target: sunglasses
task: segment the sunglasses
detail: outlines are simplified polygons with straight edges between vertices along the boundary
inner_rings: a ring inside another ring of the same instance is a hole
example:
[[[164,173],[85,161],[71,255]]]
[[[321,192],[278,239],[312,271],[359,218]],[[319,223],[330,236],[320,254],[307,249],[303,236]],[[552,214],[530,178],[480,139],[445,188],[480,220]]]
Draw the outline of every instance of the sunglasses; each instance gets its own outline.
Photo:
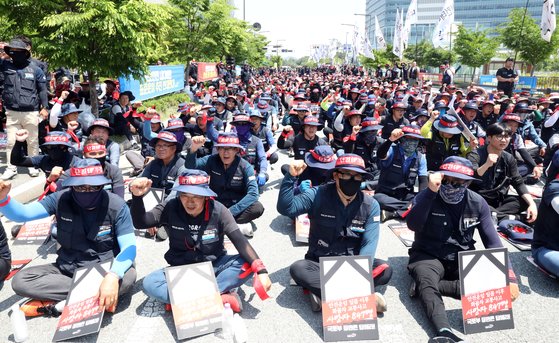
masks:
[[[355,181],[361,181],[363,180],[363,176],[361,174],[357,174],[353,175],[354,174],[338,172],[339,178],[343,180],[349,180],[353,179]]]
[[[460,180],[444,178],[442,181],[442,184],[446,185],[450,185],[454,188],[458,188],[462,186],[466,186],[467,187],[470,183],[470,181],[468,180]]]

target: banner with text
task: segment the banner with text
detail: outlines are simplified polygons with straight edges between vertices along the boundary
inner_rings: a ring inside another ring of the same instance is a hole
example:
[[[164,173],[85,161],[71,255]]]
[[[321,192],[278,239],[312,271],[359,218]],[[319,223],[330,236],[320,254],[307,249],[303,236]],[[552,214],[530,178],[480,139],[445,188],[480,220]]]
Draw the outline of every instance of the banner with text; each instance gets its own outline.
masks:
[[[131,91],[135,97],[137,101],[145,100],[182,90],[184,87],[184,65],[163,65],[161,66],[149,66],[149,71],[146,75],[143,81],[134,79],[131,77],[119,77],[120,92]]]
[[[203,82],[211,80],[218,77],[218,71],[216,65],[218,64],[214,63],[197,62],[198,68],[198,82]]]

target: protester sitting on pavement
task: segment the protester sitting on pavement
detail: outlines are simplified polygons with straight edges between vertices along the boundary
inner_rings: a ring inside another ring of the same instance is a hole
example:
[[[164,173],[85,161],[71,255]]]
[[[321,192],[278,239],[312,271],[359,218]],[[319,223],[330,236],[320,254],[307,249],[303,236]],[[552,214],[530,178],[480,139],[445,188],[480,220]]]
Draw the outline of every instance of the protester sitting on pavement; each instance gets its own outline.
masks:
[[[429,175],[428,187],[420,192],[413,201],[413,205],[406,218],[408,228],[415,232],[415,239],[409,252],[408,270],[412,278],[409,295],[420,299],[429,320],[436,329],[436,336],[450,338],[446,342],[458,342],[463,340],[453,333],[446,314],[442,296],[448,296],[457,299],[461,298],[458,264],[458,252],[475,249],[474,231],[477,229],[485,248],[498,248],[503,246],[493,224],[488,204],[483,197],[468,188],[469,184],[475,179],[473,165],[467,159],[455,156],[445,158],[439,171]],[[511,296],[514,301],[519,295],[519,290],[514,272],[510,268],[509,275]]]
[[[270,164],[274,164],[278,161],[279,157],[277,153],[277,148],[276,143],[271,130],[267,127],[262,125],[264,117],[259,111],[253,111],[250,115],[250,121],[252,122],[253,126],[251,130],[251,133],[262,141],[267,158]]]
[[[232,215],[224,205],[213,198],[218,196],[210,188],[210,178],[205,171],[185,169],[179,177],[178,184],[172,189],[179,194],[146,213],[142,198],[150,189],[152,182],[146,178],[137,178],[130,183],[130,190],[133,196],[131,210],[135,228],[144,228],[164,225],[169,235],[169,249],[165,255],[165,259],[170,266],[177,266],[208,261],[212,262],[216,275],[216,279],[223,303],[229,303],[235,312],[241,312],[242,305],[236,289],[249,280],[248,274],[244,277],[239,276],[243,273],[243,265],[247,262],[258,275],[258,280],[267,292],[272,286],[266,269],[251,245],[240,231]],[[145,294],[166,304],[170,301],[164,269],[159,269],[145,276],[143,283]],[[224,236],[229,238],[239,253],[235,255],[227,254],[224,245]]]
[[[330,181],[330,177],[329,173],[332,168],[334,168],[337,157],[331,147],[327,145],[319,145],[305,154],[304,160],[307,166],[299,177],[298,191],[302,192],[311,187],[317,187]]]
[[[24,156],[24,144],[29,134],[28,130],[23,129],[16,132],[16,142],[11,152],[10,160],[12,165],[26,167],[33,167],[42,170],[45,174],[47,178],[46,185],[43,196],[56,191],[55,183],[58,179],[64,170],[69,169],[72,164],[79,160],[71,151],[72,149],[71,136],[65,132],[55,131],[50,132],[45,138],[45,142],[40,147],[45,154],[31,157]]]
[[[400,129],[393,130],[389,139],[379,146],[377,155],[380,174],[374,196],[381,208],[381,223],[392,218],[402,218],[404,214],[409,208],[412,200],[415,196],[414,187],[417,181],[419,181],[419,192],[427,187],[427,164],[425,156],[418,149],[419,143],[423,138],[420,134],[420,127],[413,125],[408,125]]]
[[[278,140],[278,149],[287,149],[292,148],[293,150],[295,160],[303,160],[305,153],[320,145],[329,145],[323,138],[316,136],[317,131],[323,126],[315,116],[307,116],[304,120],[302,132],[296,135],[293,135],[293,131],[289,126],[284,128],[283,132]],[[283,174],[287,173],[289,168],[287,164],[281,167],[281,169]]]
[[[542,158],[545,154],[547,145],[541,138],[536,130],[534,126],[533,119],[533,109],[529,105],[527,99],[525,100],[527,101],[519,102],[514,106],[513,113],[520,115],[523,120],[523,125],[519,127],[518,131],[524,140],[529,140],[534,143],[538,147],[529,150],[534,160],[538,163],[542,163]]]
[[[214,124],[218,130],[223,130],[227,132],[230,131],[230,124],[233,117],[233,113],[225,108],[226,102],[225,98],[219,96],[215,101],[211,102],[215,109],[215,119],[218,119]]]
[[[217,200],[227,207],[235,219],[242,233],[249,237],[253,235],[253,230],[250,222],[262,216],[264,209],[263,205],[258,201],[259,195],[257,182],[253,167],[239,155],[244,149],[240,143],[236,132],[220,133],[214,146],[217,150],[217,154],[209,155],[199,159],[194,152],[205,143],[205,138],[200,136],[192,138],[193,142],[189,153],[186,158],[185,166],[189,169],[201,169],[211,176],[210,187],[217,195]]]
[[[188,150],[192,143],[192,138],[198,136],[205,137],[206,140],[203,146],[200,147],[196,153],[198,157],[203,157],[212,154],[214,143],[214,135],[208,132],[209,128],[214,125],[214,118],[209,115],[206,111],[200,111],[196,113],[195,120],[195,124],[190,123],[186,124],[185,128],[190,137],[188,138],[184,148]]]
[[[533,178],[537,180],[539,179],[542,173],[542,168],[538,167],[536,163],[526,148],[524,141],[518,131],[518,127],[524,124],[519,115],[514,114],[506,114],[501,118],[501,122],[507,126],[512,133],[510,142],[505,151],[509,152],[516,160],[519,174],[524,178],[533,173]]]
[[[49,195],[42,200],[23,205],[8,195],[12,185],[8,182],[0,181],[0,213],[15,222],[25,222],[55,215],[57,220],[57,241],[60,245],[55,263],[24,268],[16,274],[12,281],[12,288],[17,295],[40,300],[51,300],[50,306],[54,306],[56,302],[65,301],[72,284],[73,275],[76,269],[103,262],[113,260],[110,270],[104,278],[99,289],[99,305],[109,311],[114,312],[120,295],[124,294],[132,288],[136,278],[136,272],[133,266],[136,254],[135,234],[129,210],[122,198],[103,190],[103,186],[111,182],[104,175],[103,168],[96,159],[75,160],[70,172],[70,176],[63,184],[67,189]]]
[[[104,143],[108,152],[107,157],[108,161],[112,164],[118,166],[120,157],[120,148],[119,144],[109,139],[109,136],[113,134],[114,132],[113,128],[110,126],[108,121],[104,119],[95,119],[92,123],[88,128],[86,133],[88,137],[93,136],[100,137]]]
[[[496,122],[499,116],[495,112],[495,104],[492,100],[487,100],[482,103],[481,111],[478,114],[475,120],[481,127],[484,130],[486,130],[488,126]]]
[[[341,110],[334,121],[333,130],[334,142],[332,142],[332,146],[334,150],[343,149],[343,143],[348,140],[350,136],[354,133],[354,128],[356,127],[360,128],[362,117],[361,111],[356,110],[352,110],[348,112],[342,111]]]
[[[155,157],[155,151],[153,147],[149,145],[150,140],[157,136],[164,128],[161,122],[160,116],[156,113],[155,109],[149,108],[144,115],[144,120],[141,125],[139,130],[141,139],[141,154],[136,151],[127,151],[125,155],[127,159],[134,169],[130,173],[131,177],[137,176],[142,172],[144,167]],[[145,127],[149,126],[149,130]]]
[[[465,157],[468,152],[476,147],[470,144],[467,148],[462,132],[463,128],[459,126],[457,119],[453,116],[448,114],[439,115],[438,110],[445,109],[444,104],[435,105],[436,110],[431,113],[431,118],[421,127],[421,135],[427,139],[426,148],[427,168],[431,171],[437,171],[445,158],[452,156],[458,156]]]
[[[55,103],[51,110],[49,117],[49,131],[65,131],[72,136],[73,145],[76,149],[76,152],[80,147],[80,143],[83,137],[83,134],[81,125],[78,121],[78,116],[83,111],[78,109],[72,102],[63,104],[63,101],[68,97],[69,93],[68,91],[64,91],[59,99]]]
[[[407,108],[407,104],[400,102],[395,102],[392,106],[392,115],[383,116],[380,121],[380,125],[384,126],[383,127],[382,132],[382,138],[387,139],[390,137],[392,130],[396,129],[409,124],[409,119],[404,118],[404,114]]]
[[[241,156],[250,163],[253,168],[254,168],[258,186],[263,187],[269,178],[268,173],[268,163],[262,140],[252,134],[252,129],[254,125],[248,116],[240,114],[233,117],[233,120],[231,124],[237,134],[240,143],[243,147],[244,151]]]
[[[419,109],[414,112],[414,113],[410,114],[409,120],[411,124],[421,127],[425,124],[430,117],[428,110],[424,108],[419,108]]]
[[[499,220],[506,219],[510,216],[515,217],[512,219],[525,219],[529,223],[535,222],[537,215],[537,207],[525,184],[521,175],[519,174],[516,159],[504,149],[509,145],[512,134],[511,129],[502,123],[496,123],[491,125],[487,129],[487,144],[468,154],[468,158],[471,162],[475,171],[476,176],[480,178],[480,182],[472,183],[471,189],[483,196],[491,208],[491,211],[496,212]],[[511,185],[519,195],[509,195],[509,189]],[[526,209],[526,217],[523,218],[519,215]]]
[[[120,93],[119,99],[117,103],[115,103],[111,109],[110,117],[109,121],[114,128],[114,132],[119,135],[125,135],[130,144],[133,149],[139,148],[138,144],[133,138],[130,128],[130,120],[132,117],[132,110],[141,106],[141,103],[135,103],[130,107],[130,103],[135,100],[135,97],[130,90]]]
[[[539,214],[534,226],[534,234],[532,242],[532,256],[537,264],[543,269],[551,274],[559,277],[559,236],[558,232],[559,226],[559,179],[557,179],[557,167],[558,161],[557,157],[555,163],[555,175],[548,175],[552,180],[546,187],[543,192],[541,202],[538,209]]]
[[[83,152],[84,158],[89,159],[93,159],[98,160],[104,171],[104,176],[108,178],[111,182],[105,185],[104,189],[117,195],[124,199],[124,180],[120,169],[106,160],[107,151],[105,146],[100,138],[94,136],[86,139],[84,143]],[[65,179],[71,176],[70,175],[71,170],[65,170],[65,171],[61,176],[57,182],[58,189],[61,189]]]
[[[382,125],[380,125],[378,120],[371,118],[366,118],[362,121],[360,126],[354,126],[352,134],[345,139],[343,147],[345,153],[352,153],[360,156],[364,159],[367,171],[373,175],[373,181],[365,181],[365,188],[369,190],[375,190],[377,180],[378,182],[379,171],[377,163],[377,149],[384,140],[378,136],[378,131],[382,129]]]
[[[484,130],[479,123],[475,120],[479,111],[478,107],[477,102],[472,100],[467,102],[461,109],[463,113],[462,117],[461,117],[464,123],[472,133],[478,140],[478,144],[481,146],[484,145],[484,140],[486,135]]]
[[[283,129],[283,133],[289,133],[292,135],[296,135],[303,132],[304,120],[306,116],[310,115],[309,109],[306,105],[301,103],[294,107],[295,115],[290,114],[285,116],[282,121]],[[279,146],[279,139],[278,141],[278,148]]]
[[[391,278],[392,270],[385,261],[375,258],[380,231],[380,207],[374,198],[360,191],[361,182],[371,176],[365,169],[365,164],[362,158],[353,154],[344,154],[337,159],[331,175],[334,181],[315,187],[310,188],[295,196],[293,190],[294,185],[307,166],[304,162],[296,160],[292,162],[282,182],[278,198],[277,209],[280,214],[293,218],[307,212],[310,220],[309,248],[304,259],[291,264],[290,273],[295,282],[311,292],[311,306],[314,311],[319,311],[321,307],[321,295],[319,258],[325,256],[360,255],[370,256],[373,266],[373,275],[375,286],[386,285]],[[386,312],[386,303],[383,296],[376,292],[377,312]]]
[[[4,281],[10,272],[11,268],[11,253],[9,248],[7,236],[4,227],[0,221],[0,291],[3,287]]]

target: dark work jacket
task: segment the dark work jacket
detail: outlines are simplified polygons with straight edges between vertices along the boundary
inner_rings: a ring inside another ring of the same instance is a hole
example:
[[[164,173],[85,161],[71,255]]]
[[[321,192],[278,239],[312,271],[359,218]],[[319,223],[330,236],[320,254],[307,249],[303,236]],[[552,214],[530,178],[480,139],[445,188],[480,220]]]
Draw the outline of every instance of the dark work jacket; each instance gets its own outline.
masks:
[[[384,140],[377,136],[375,142],[369,145],[364,142],[364,140],[360,134],[358,134],[355,141],[351,140],[344,141],[343,148],[346,153],[351,153],[356,154],[362,157],[365,162],[366,170],[371,173],[376,177],[379,173],[377,154],[378,147],[381,145]]]
[[[451,261],[456,261],[457,257],[457,253],[461,251],[474,250],[475,241],[473,238],[474,232],[480,224],[481,209],[484,201],[480,195],[471,190],[467,189],[463,200],[464,208],[459,223],[459,227],[451,227],[452,220],[446,204],[438,194],[432,203],[430,209],[430,213],[423,229],[415,231],[415,239],[410,250],[410,256],[416,251],[428,254],[442,260]]]
[[[142,176],[150,178],[152,181],[152,187],[165,189],[167,196],[170,192],[175,180],[178,176],[179,170],[184,166],[185,162],[179,155],[175,155],[175,156],[168,165],[172,166],[164,176],[162,171],[163,167],[163,163],[162,160],[157,158],[150,162],[142,174]]]
[[[349,208],[341,206],[332,200],[338,196],[334,182],[322,186],[316,195],[312,209],[308,214],[310,221],[309,244],[309,249],[304,258],[318,262],[320,257],[327,256],[344,256],[359,255],[365,223],[372,209],[374,202],[374,198],[359,192],[354,200],[360,206],[351,206],[350,208],[353,212],[347,214],[347,218],[351,218],[348,222],[342,223],[339,218],[342,218],[342,213],[348,211]]]
[[[3,104],[7,109],[17,111],[36,111],[40,109],[41,101],[37,83],[39,82],[38,78],[43,78],[43,82],[47,82],[44,78],[44,74],[36,64],[30,62],[25,68],[17,68],[10,62],[3,62],[7,65],[4,70],[4,89],[2,94]]]
[[[392,147],[392,164],[387,168],[381,170],[378,185],[376,191],[378,193],[382,193],[402,200],[407,194],[413,193],[415,182],[418,176],[419,163],[422,157],[421,153],[417,152],[413,160],[407,173],[404,173],[404,159],[400,152],[400,147],[397,145]]]
[[[163,210],[162,218],[170,218],[170,223],[163,223],[169,235],[169,249],[165,254],[165,259],[169,265],[174,266],[189,264],[208,261],[214,261],[226,253],[223,242],[224,240],[224,234],[223,227],[219,227],[219,219],[222,212],[227,210],[222,204],[213,200],[209,200],[208,209],[211,214],[206,222],[204,219],[195,239],[190,232],[188,215],[184,210],[179,198],[177,197],[168,201]]]
[[[205,169],[210,176],[210,187],[218,196],[218,201],[220,202],[228,208],[234,205],[247,195],[247,182],[249,177],[254,178],[254,174],[248,176],[248,170],[252,169],[247,161],[238,156],[234,160],[227,170],[224,170],[223,164],[218,154],[214,154],[208,159]]]
[[[391,114],[386,116],[381,119],[380,125],[383,125],[382,132],[382,136],[380,136],[384,139],[388,139],[394,129],[402,127],[410,124],[408,120],[404,117],[403,117],[397,122],[395,122],[392,115]]]
[[[445,143],[443,139],[440,135],[438,129],[437,131],[433,126],[432,131],[432,138],[426,141],[426,152],[427,166],[428,170],[433,171],[438,171],[440,166],[444,160],[446,158],[450,156],[457,156],[461,154],[460,149],[461,143],[459,134],[454,135],[449,141],[449,146],[447,150]]]
[[[58,251],[58,256],[56,263],[62,272],[70,277],[76,269],[91,264],[98,263],[110,260],[120,252],[116,236],[115,222],[119,212],[125,204],[124,200],[116,195],[102,191],[101,205],[95,209],[96,216],[95,230],[86,231],[87,226],[83,224],[82,210],[73,199],[70,190],[64,190],[59,200],[56,216],[58,233],[57,240],[61,247]]]
[[[253,168],[257,174],[260,170],[260,168],[259,157],[257,153],[257,147],[258,143],[261,139],[255,136],[253,134],[250,139],[250,141],[245,148],[240,154],[244,160],[245,159]]]
[[[542,247],[559,252],[559,215],[552,206],[551,203],[554,198],[559,195],[559,180],[553,180],[546,188],[543,193],[542,200],[538,209],[538,215],[534,230],[534,235],[532,243],[532,250]]]

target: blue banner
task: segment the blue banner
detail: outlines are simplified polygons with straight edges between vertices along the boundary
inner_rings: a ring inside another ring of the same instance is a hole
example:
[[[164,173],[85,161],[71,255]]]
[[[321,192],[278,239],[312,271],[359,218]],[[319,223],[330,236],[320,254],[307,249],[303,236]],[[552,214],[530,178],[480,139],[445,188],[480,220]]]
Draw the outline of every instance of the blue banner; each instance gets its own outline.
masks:
[[[521,76],[520,75],[519,80],[515,85],[515,89],[514,92],[519,92],[523,89],[530,89],[532,92],[536,90],[537,86],[537,77]],[[497,83],[497,79],[495,75],[481,75],[479,79],[479,84],[484,87],[495,87],[496,89]]]
[[[135,97],[136,101],[150,99],[159,96],[182,90],[184,87],[184,65],[164,65],[162,66],[149,66],[149,71],[146,75],[144,81],[136,80],[129,77],[120,77],[119,80],[121,92],[126,91],[131,91]]]

